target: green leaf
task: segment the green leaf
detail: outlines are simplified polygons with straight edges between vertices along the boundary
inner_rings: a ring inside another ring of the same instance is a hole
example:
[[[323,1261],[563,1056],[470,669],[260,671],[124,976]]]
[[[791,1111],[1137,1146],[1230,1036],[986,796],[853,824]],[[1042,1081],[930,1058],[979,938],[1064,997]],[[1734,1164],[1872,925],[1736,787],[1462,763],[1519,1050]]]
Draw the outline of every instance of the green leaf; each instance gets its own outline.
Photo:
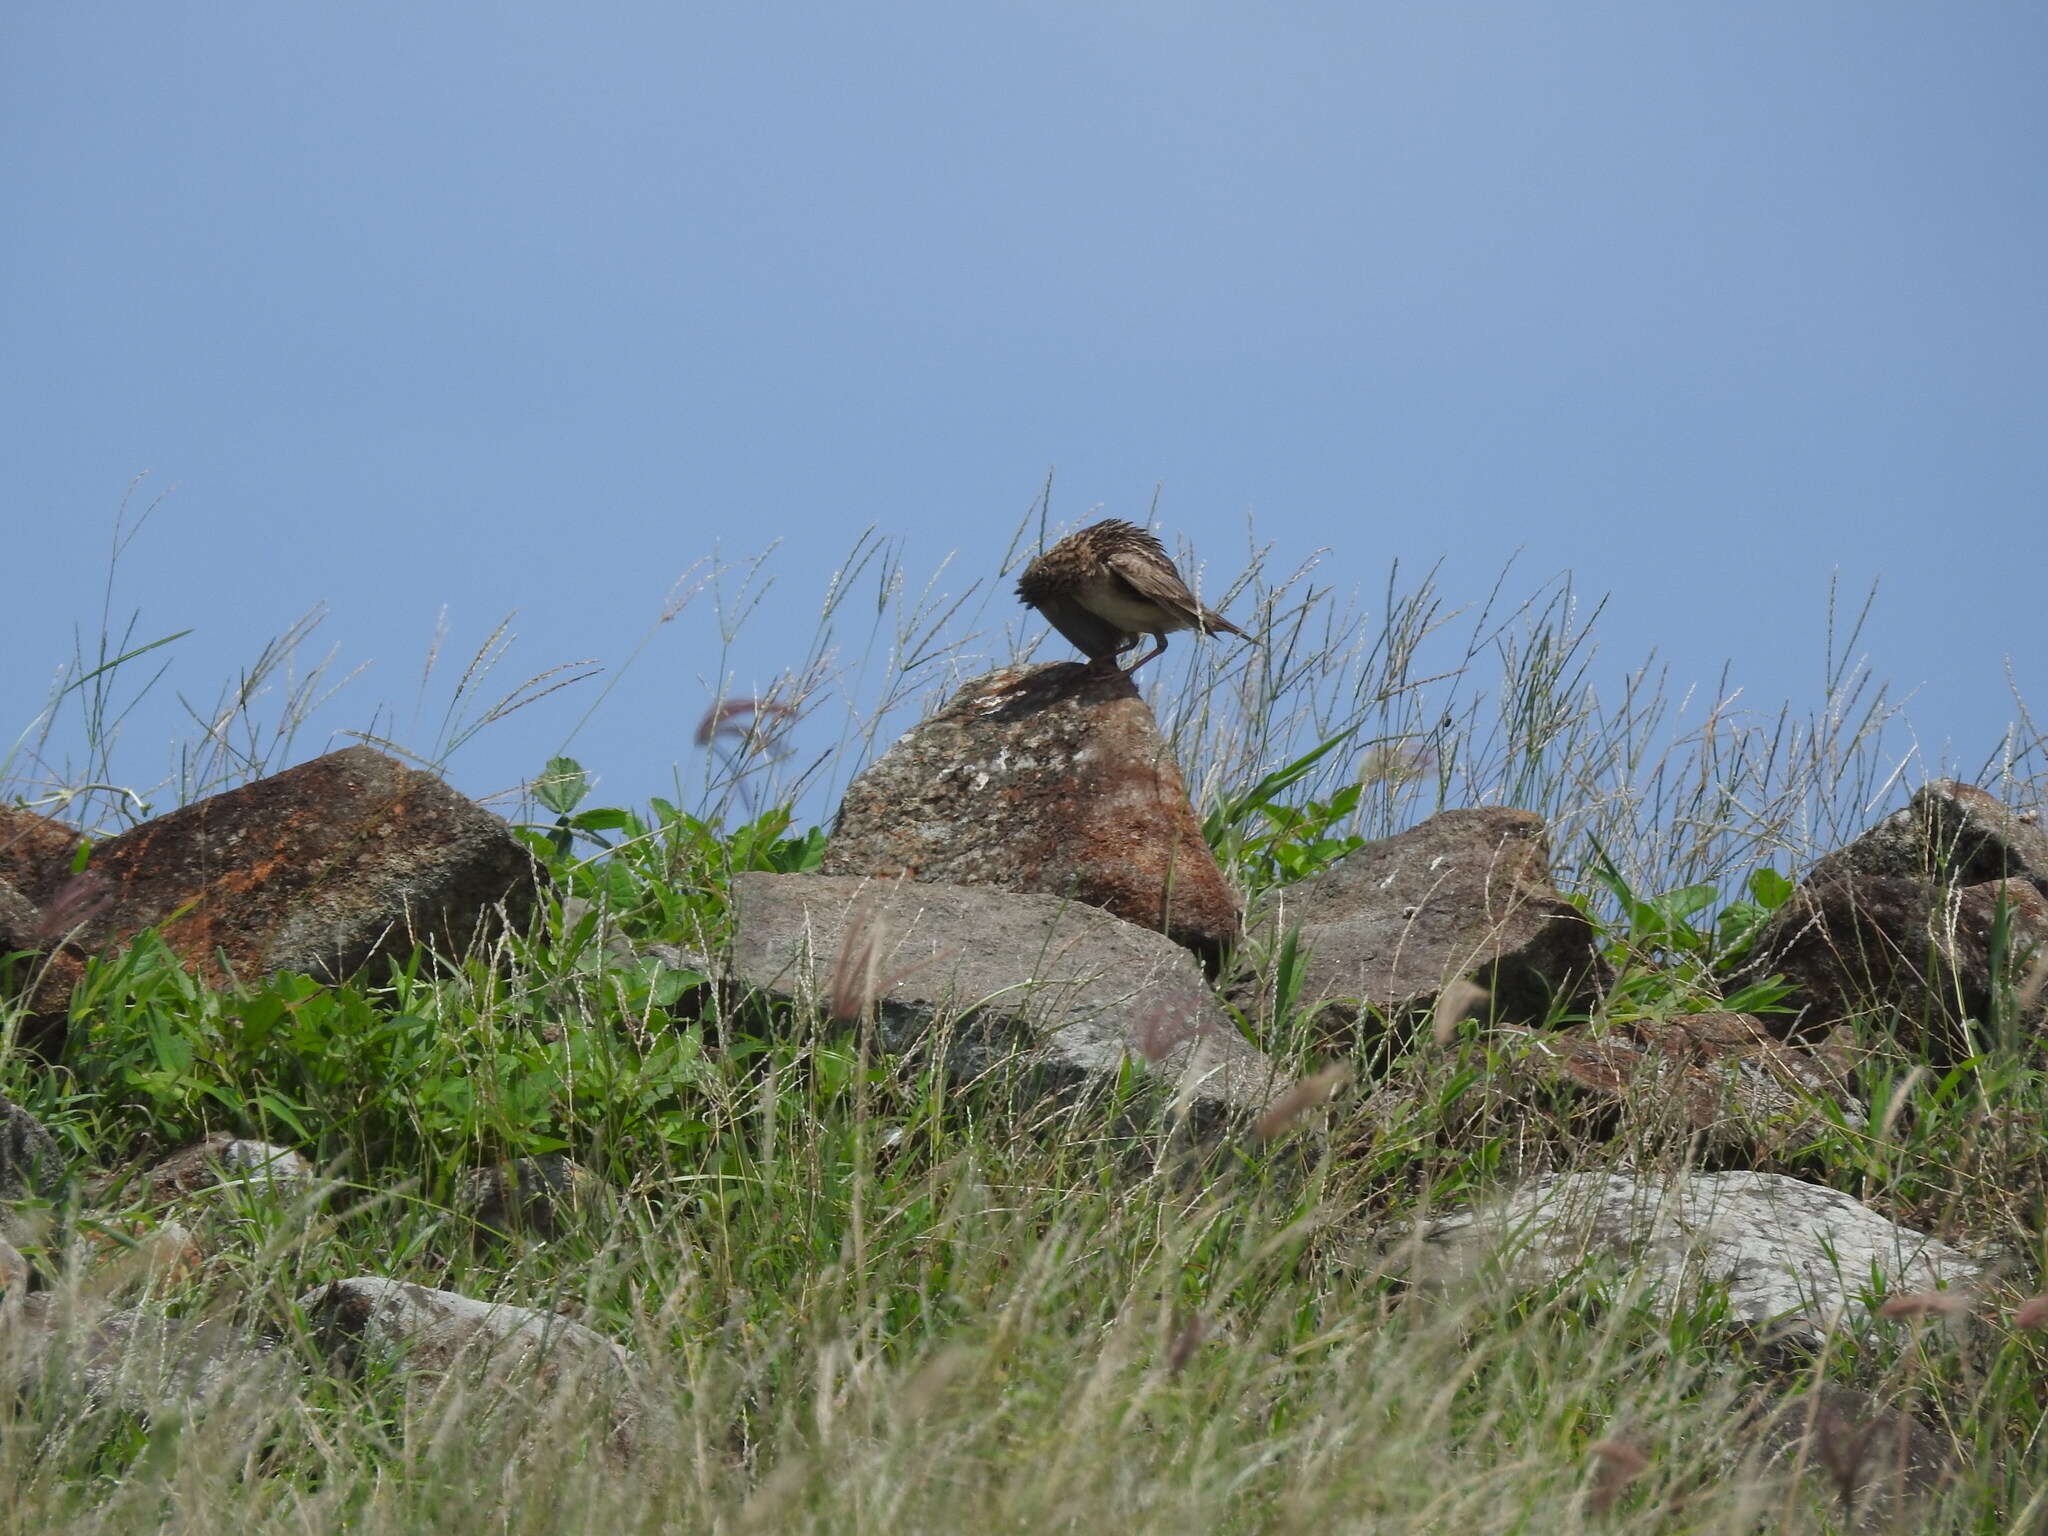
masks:
[[[536,799],[542,806],[562,816],[568,816],[588,793],[590,786],[586,773],[576,760],[563,756],[549,758],[533,787]]]

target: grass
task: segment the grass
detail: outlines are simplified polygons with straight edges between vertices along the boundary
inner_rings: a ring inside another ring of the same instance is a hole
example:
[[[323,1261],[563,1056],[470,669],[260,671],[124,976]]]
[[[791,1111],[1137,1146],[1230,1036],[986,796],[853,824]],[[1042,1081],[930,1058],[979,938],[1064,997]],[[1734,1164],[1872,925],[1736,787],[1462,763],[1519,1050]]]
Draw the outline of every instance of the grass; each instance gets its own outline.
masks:
[[[823,604],[817,640],[778,690],[706,714],[705,779],[684,805],[596,806],[573,758],[538,767],[523,834],[558,882],[533,927],[481,951],[332,987],[285,975],[225,995],[200,989],[150,940],[91,963],[62,1061],[0,1056],[0,1085],[82,1158],[118,1171],[220,1128],[296,1146],[323,1170],[320,1186],[153,1208],[132,1180],[14,1217],[30,1258],[84,1320],[142,1303],[184,1328],[223,1323],[276,1340],[277,1370],[250,1370],[198,1409],[148,1380],[97,1396],[58,1358],[0,1403],[1,1529],[49,1531],[1136,1531],[1781,1532],[1843,1529],[1862,1441],[1823,1434],[1808,1477],[1766,1466],[1747,1431],[1770,1396],[1836,1382],[1903,1406],[1961,1448],[1929,1529],[2024,1533],[2048,1521],[2048,1331],[2039,1327],[2048,1083],[2037,1048],[1996,1028],[1982,1054],[1940,1069],[1885,1049],[1881,1020],[1865,1021],[1867,1121],[1824,1115],[1771,1162],[1990,1255],[1996,1275],[1961,1315],[1897,1306],[1802,1352],[1758,1341],[1713,1294],[1646,1294],[1627,1272],[1591,1271],[1535,1292],[1474,1279],[1440,1297],[1411,1292],[1388,1255],[1397,1236],[1522,1166],[1533,1137],[1556,1167],[1698,1166],[1703,1155],[1645,1090],[1614,1114],[1494,1092],[1504,1046],[1471,1023],[1334,1064],[1291,1124],[1237,1140],[1199,1178],[1141,1131],[1080,1105],[1021,1119],[1000,1098],[951,1089],[921,1060],[872,1058],[848,1025],[723,1006],[692,962],[721,941],[734,872],[814,868],[823,840],[807,820],[918,705],[1030,642],[1029,628],[977,629],[995,583],[955,598],[905,579],[900,552],[860,541]],[[1900,778],[1884,693],[1838,658],[1816,711],[1758,719],[1672,697],[1653,665],[1601,692],[1589,615],[1565,582],[1453,612],[1430,580],[1390,584],[1369,615],[1256,547],[1226,605],[1268,636],[1263,650],[1184,645],[1153,696],[1227,869],[1249,892],[1289,882],[1446,804],[1517,803],[1551,818],[1561,881],[1599,922],[1621,979],[1595,1026],[1726,1002],[1715,979],[1804,859],[1860,829]],[[94,826],[281,767],[327,674],[294,671],[292,637],[195,720],[195,746],[166,785],[122,789],[117,726],[160,654],[109,612],[6,767],[18,794]],[[306,1337],[296,1299],[329,1279],[382,1274],[568,1314],[635,1350],[644,1370],[626,1398],[584,1382],[330,1373]],[[481,1229],[464,1189],[473,1169],[559,1152],[594,1172],[603,1194],[568,1205],[554,1234]],[[1331,1068],[1289,989],[1288,949],[1246,957],[1268,1002],[1246,1027],[1302,1077]],[[497,635],[462,673],[422,761],[572,675],[551,671],[493,697]],[[728,643],[765,577],[752,566],[706,574]],[[153,1266],[148,1235],[175,1219],[196,1236],[202,1263]],[[2040,742],[2005,756],[2007,795],[2039,799]],[[805,758],[789,722],[820,723],[835,698],[846,719],[830,749]],[[841,633],[872,583],[877,616],[848,663]],[[1008,554],[1028,558],[1041,503]]]

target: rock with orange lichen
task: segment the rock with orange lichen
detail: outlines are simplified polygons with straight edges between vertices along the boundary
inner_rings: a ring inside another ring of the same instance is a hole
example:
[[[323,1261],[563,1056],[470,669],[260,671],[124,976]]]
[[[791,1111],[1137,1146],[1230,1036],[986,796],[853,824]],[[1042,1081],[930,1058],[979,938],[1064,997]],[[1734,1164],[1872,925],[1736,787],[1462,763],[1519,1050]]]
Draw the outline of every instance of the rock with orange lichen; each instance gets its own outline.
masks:
[[[408,954],[416,944],[459,954],[502,918],[528,908],[538,881],[537,865],[501,819],[466,799],[434,776],[362,746],[341,750],[168,813],[94,844],[84,870],[75,869],[76,841],[14,816],[7,880],[39,920],[41,939],[71,958],[100,952],[152,927],[190,970],[211,985],[288,970],[336,981],[379,959]],[[50,1004],[39,992],[33,1008]]]
[[[1002,669],[967,683],[942,709],[907,733],[848,787],[824,857],[822,872],[1000,889],[1072,899],[1163,934],[1212,963],[1242,935],[1239,904],[1207,846],[1177,763],[1136,687],[1122,673],[1097,674],[1078,664],[1062,663]]]

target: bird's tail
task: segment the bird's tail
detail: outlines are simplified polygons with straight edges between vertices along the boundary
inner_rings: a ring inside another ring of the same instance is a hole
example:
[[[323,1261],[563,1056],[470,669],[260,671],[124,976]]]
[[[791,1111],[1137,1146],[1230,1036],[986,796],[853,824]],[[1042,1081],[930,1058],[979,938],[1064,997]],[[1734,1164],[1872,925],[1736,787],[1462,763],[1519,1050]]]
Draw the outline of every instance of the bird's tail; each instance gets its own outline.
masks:
[[[1214,611],[1203,608],[1201,612],[1201,628],[1204,633],[1233,635],[1247,640],[1254,644],[1263,643]]]

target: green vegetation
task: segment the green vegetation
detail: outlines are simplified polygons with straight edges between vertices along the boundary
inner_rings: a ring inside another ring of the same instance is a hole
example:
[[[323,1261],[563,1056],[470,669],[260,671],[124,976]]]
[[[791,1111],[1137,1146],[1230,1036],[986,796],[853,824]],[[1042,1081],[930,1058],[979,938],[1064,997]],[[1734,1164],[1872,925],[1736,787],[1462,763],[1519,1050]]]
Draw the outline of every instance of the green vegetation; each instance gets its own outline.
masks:
[[[854,1026],[725,1003],[693,962],[722,941],[736,871],[814,869],[823,845],[748,734],[699,809],[592,807],[582,768],[560,756],[537,777],[523,834],[556,883],[527,932],[334,987],[291,974],[208,993],[148,939],[90,964],[63,1059],[0,1056],[0,1086],[86,1161],[116,1171],[220,1129],[296,1146],[324,1172],[319,1190],[161,1209],[119,1177],[81,1207],[29,1210],[34,1260],[85,1308],[131,1304],[273,1332],[304,1376],[253,1379],[196,1415],[159,1388],[90,1398],[62,1360],[0,1408],[5,1531],[1351,1531],[1737,1533],[1842,1529],[1828,1469],[1796,1483],[1759,1474],[1740,1431],[1763,1394],[1829,1381],[1871,1390],[1953,1435],[1964,1459],[1929,1528],[2019,1536],[2048,1527],[2048,1332],[2016,1312],[2042,1284],[2048,1078],[2038,1045],[1996,1030],[1985,1053],[1939,1071],[1884,1048],[1883,1020],[1865,1022],[1867,1123],[1827,1111],[1777,1165],[1996,1257],[1996,1276],[1961,1317],[1896,1309],[1801,1353],[1752,1337],[1712,1292],[1678,1302],[1602,1270],[1532,1293],[1478,1277],[1442,1296],[1409,1290],[1390,1249],[1418,1218],[1497,1180],[1530,1130],[1520,1106],[1472,1101],[1500,1057],[1477,1025],[1364,1062],[1356,1088],[1262,1141],[1246,1135],[1199,1172],[1087,1105],[1021,1118],[1002,1100],[947,1086],[926,1061],[874,1057]],[[1427,581],[1368,620],[1297,578],[1269,588],[1257,561],[1232,611],[1261,614],[1270,643],[1254,656],[1194,645],[1187,687],[1157,700],[1225,867],[1249,892],[1289,883],[1443,804],[1519,803],[1552,819],[1561,879],[1601,925],[1619,985],[1590,1027],[1706,1007],[1773,1008],[1773,985],[1723,999],[1714,978],[1790,889],[1785,871],[1856,829],[1881,775],[1884,703],[1842,671],[1812,720],[1685,719],[1647,667],[1601,698],[1568,588],[1479,608],[1462,643]],[[637,1352],[647,1369],[632,1425],[572,1389],[333,1373],[305,1340],[294,1299],[324,1281],[369,1273],[570,1314]],[[461,1192],[472,1169],[562,1152],[598,1176],[551,1235],[480,1227]],[[87,658],[66,700],[93,703],[62,795],[11,766],[31,798],[115,819],[108,680],[150,648],[127,638]],[[1691,1155],[1648,1101],[1601,1130],[1565,1114],[1545,1123],[1559,1166],[1602,1169]],[[1329,1065],[1293,998],[1289,947],[1243,957],[1278,1006],[1245,1027],[1303,1076]],[[206,1261],[168,1274],[92,1260],[174,1215],[197,1231]],[[296,703],[277,728],[247,727],[235,760],[192,758],[179,797],[281,764]],[[818,782],[843,782],[911,692],[891,681]],[[905,614],[887,651],[928,669],[954,606]],[[806,664],[782,700],[801,712],[823,674]]]

